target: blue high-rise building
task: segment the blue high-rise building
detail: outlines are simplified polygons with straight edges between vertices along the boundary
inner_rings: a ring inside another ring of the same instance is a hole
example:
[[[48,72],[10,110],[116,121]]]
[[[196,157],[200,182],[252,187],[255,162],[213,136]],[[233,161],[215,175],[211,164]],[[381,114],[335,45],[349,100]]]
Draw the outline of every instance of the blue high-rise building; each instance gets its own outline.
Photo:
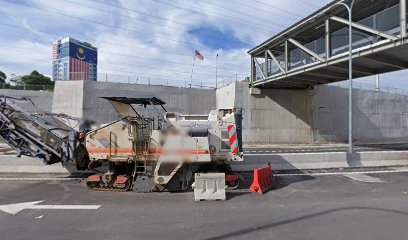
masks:
[[[97,48],[88,43],[79,41],[75,39],[69,37],[67,38],[60,39],[54,43],[53,50],[53,80],[90,80],[97,81]]]

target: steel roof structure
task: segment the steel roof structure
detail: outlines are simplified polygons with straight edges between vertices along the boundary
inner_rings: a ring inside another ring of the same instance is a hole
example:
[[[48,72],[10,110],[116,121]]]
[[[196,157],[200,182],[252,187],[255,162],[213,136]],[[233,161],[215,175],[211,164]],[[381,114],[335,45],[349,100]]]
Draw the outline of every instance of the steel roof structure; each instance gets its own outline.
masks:
[[[247,52],[251,55],[251,87],[266,88],[299,89],[307,89],[317,85],[341,81],[348,79],[348,16],[346,8],[338,3],[350,3],[343,0],[335,0],[304,19]],[[353,78],[357,78],[404,69],[408,68],[407,13],[407,0],[355,0],[352,14],[353,40]]]
[[[137,98],[119,97],[100,97],[102,98],[110,101],[114,101],[126,104],[132,104],[151,105],[164,105],[167,104],[163,101],[155,97],[141,97]]]

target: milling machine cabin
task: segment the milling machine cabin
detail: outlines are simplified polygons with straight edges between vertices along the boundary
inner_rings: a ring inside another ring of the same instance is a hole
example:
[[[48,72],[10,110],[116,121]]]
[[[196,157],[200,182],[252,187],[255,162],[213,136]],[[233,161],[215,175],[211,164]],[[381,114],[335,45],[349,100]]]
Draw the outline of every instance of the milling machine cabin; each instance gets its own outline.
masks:
[[[124,191],[132,189],[138,192],[163,191],[178,191],[188,189],[194,180],[194,172],[225,172],[228,177],[230,187],[236,187],[239,181],[237,176],[232,174],[228,161],[242,161],[242,154],[241,127],[242,117],[241,113],[230,110],[212,110],[209,115],[185,115],[167,112],[164,106],[164,102],[154,97],[149,98],[103,97],[110,102],[119,114],[121,119],[94,130],[87,132],[84,141],[90,161],[89,168],[96,169],[108,161],[109,170],[89,177],[88,178],[87,186],[94,190],[101,190]],[[146,117],[132,106],[142,106],[146,109],[151,109],[150,113],[155,113],[155,117]]]

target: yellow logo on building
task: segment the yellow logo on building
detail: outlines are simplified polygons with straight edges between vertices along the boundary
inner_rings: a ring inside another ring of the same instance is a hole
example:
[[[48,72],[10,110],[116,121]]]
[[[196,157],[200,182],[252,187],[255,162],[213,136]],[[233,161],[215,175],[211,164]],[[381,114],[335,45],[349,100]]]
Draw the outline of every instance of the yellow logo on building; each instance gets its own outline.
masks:
[[[85,60],[85,54],[83,53],[85,53],[84,49],[80,47],[79,49],[78,47],[77,55],[78,59],[83,60]]]

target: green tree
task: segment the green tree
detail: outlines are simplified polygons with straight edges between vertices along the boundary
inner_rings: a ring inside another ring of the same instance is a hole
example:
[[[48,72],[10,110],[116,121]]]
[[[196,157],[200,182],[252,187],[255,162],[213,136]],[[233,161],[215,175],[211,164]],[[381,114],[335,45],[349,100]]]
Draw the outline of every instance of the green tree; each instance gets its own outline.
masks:
[[[5,83],[5,81],[7,78],[6,74],[4,72],[0,71],[0,83]]]
[[[21,77],[23,76],[19,76],[15,74],[11,74],[9,78],[8,78],[10,83],[14,83],[12,84],[17,85],[21,84]]]
[[[39,73],[38,71],[34,70],[29,75],[25,75],[21,77],[21,84],[40,85],[54,85],[54,83],[50,78]]]

